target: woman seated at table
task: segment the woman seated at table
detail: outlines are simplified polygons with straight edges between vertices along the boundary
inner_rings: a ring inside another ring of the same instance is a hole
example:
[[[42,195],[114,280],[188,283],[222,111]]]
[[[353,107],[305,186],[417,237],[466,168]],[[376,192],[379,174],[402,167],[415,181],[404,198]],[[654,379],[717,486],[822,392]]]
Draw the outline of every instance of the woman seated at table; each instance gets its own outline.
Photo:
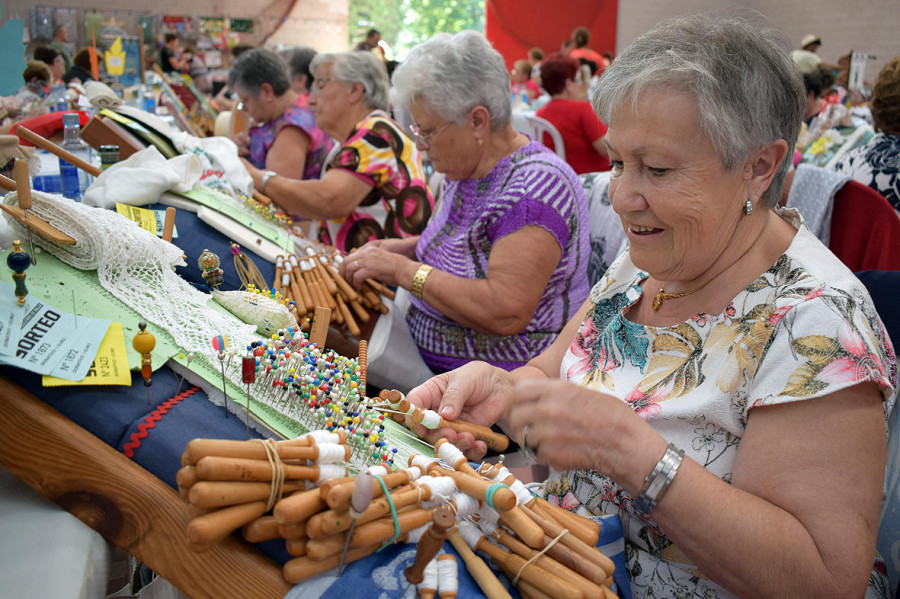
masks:
[[[875,128],[878,134],[870,140],[868,144],[846,154],[833,166],[834,170],[845,174],[877,191],[887,199],[896,211],[900,212],[900,55],[887,63],[880,72],[874,86],[871,107]]]
[[[609,160],[604,137],[607,128],[597,117],[587,99],[585,82],[581,80],[581,71],[578,61],[573,58],[560,54],[555,54],[545,59],[542,68],[542,77],[543,87],[551,97],[551,101],[536,111],[536,115],[550,122],[561,134],[565,147],[566,160],[577,174],[609,170]],[[544,143],[553,147],[549,135],[545,135]]]
[[[245,112],[256,122],[246,134],[239,133],[236,140],[241,155],[249,157],[250,163],[255,167],[280,176],[301,179],[318,179],[332,142],[316,125],[314,116],[309,109],[297,105],[298,95],[292,88],[286,65],[278,55],[266,49],[253,49],[241,54],[232,66],[227,84],[238,96]],[[257,184],[258,190],[265,194],[265,184]]]
[[[570,167],[542,144],[515,131],[510,125],[509,78],[501,56],[482,35],[468,30],[453,36],[442,34],[413,49],[394,75],[393,103],[410,111],[416,143],[448,181],[440,209],[419,238],[372,242],[350,256],[341,267],[345,277],[357,286],[369,277],[410,290],[413,297],[406,321],[425,363],[435,372],[445,371],[477,358],[507,369],[519,367],[548,346],[587,295],[588,223],[586,203],[581,185]]]
[[[885,465],[885,419],[896,383],[895,354],[865,288],[808,230],[795,212],[774,210],[802,118],[804,86],[781,35],[736,18],[701,15],[666,21],[633,41],[603,74],[594,103],[609,127],[607,138],[612,166],[610,197],[630,240],[630,250],[613,264],[551,348],[512,374],[477,362],[434,378],[408,394],[412,403],[485,425],[497,423],[555,471],[543,488],[552,501],[586,514],[619,513],[625,530],[627,570],[635,597],[859,597],[887,592],[887,582],[873,564]],[[445,436],[476,458],[486,451],[482,442],[448,429],[426,432],[429,439]]]
[[[432,212],[433,200],[426,184],[420,155],[413,142],[387,114],[389,81],[383,61],[373,53],[361,52],[319,53],[311,63],[314,81],[308,102],[315,115],[317,126],[328,135],[342,141],[342,147],[326,167],[326,172],[320,180],[310,181],[267,173],[249,166],[255,186],[294,217],[327,221],[319,225],[319,239],[346,251],[361,246],[371,239],[408,237],[422,232]]]

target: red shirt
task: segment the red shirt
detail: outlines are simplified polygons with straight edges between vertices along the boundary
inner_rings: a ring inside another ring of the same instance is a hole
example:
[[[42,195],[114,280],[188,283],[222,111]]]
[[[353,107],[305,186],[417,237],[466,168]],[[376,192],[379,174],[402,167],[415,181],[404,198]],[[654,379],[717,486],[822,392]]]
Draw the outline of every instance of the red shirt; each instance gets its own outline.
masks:
[[[611,170],[608,157],[597,153],[592,144],[606,134],[607,128],[596,116],[589,102],[563,99],[554,99],[536,111],[536,116],[543,118],[555,126],[562,136],[565,148],[566,160],[577,174]],[[549,135],[545,134],[543,143],[555,151],[555,147]]]

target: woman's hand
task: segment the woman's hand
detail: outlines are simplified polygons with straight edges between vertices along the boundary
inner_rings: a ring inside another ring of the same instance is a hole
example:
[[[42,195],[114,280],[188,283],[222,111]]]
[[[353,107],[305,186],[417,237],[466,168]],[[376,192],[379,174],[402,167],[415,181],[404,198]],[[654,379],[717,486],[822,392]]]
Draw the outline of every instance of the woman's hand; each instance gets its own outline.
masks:
[[[543,379],[529,379],[518,382],[504,400],[503,418],[513,439],[521,445],[525,443],[534,453],[538,461],[560,471],[583,468],[597,471],[615,478],[621,471],[618,455],[623,439],[627,439],[626,446],[638,438],[641,432],[652,433],[652,438],[660,437],[648,426],[624,401],[561,380]],[[527,425],[527,438],[522,438]],[[660,440],[663,450],[666,444]]]
[[[238,155],[245,158],[250,156],[250,138],[248,134],[244,132],[240,132],[235,135],[233,140],[236,144],[238,148]]]
[[[388,240],[377,240],[366,244],[345,258],[340,268],[340,274],[356,288],[360,288],[367,279],[373,279],[386,285],[393,286],[404,284],[408,286],[411,282],[417,268],[418,264],[402,254],[396,253],[385,247],[390,248],[392,244],[385,242]]]
[[[462,419],[475,424],[489,427],[498,422],[505,402],[513,391],[513,377],[507,372],[483,362],[471,362],[455,370],[436,376],[410,391],[407,398],[414,406],[438,412],[446,420]],[[454,444],[470,459],[478,460],[488,451],[484,442],[475,440],[471,433],[458,433],[448,428],[442,428],[431,431],[413,422],[409,416],[406,424],[423,438],[433,443],[444,437]]]

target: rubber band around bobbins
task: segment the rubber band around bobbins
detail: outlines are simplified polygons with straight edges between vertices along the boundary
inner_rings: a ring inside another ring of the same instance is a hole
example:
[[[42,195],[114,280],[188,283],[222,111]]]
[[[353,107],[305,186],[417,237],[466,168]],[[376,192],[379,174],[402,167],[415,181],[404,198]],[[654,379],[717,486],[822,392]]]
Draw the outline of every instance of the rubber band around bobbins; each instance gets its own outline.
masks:
[[[373,478],[379,483],[383,490],[385,498],[389,505],[394,526],[394,536],[389,540],[384,542],[382,546],[376,550],[376,553],[381,551],[388,546],[394,543],[399,537],[401,533],[401,528],[399,523],[397,511],[386,484],[383,480],[381,476],[373,474]]]

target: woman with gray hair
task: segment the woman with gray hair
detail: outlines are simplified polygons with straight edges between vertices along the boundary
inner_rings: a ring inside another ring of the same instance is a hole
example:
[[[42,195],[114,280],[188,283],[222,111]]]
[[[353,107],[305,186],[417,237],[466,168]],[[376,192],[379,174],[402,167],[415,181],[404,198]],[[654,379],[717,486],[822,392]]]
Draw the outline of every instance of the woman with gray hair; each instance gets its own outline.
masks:
[[[498,424],[553,471],[542,491],[550,500],[587,515],[620,515],[624,529],[627,578],[635,597],[888,597],[883,569],[873,568],[886,455],[885,419],[892,406],[897,371],[894,350],[864,286],[811,232],[796,212],[775,208],[803,111],[803,83],[780,35],[735,17],[703,15],[670,19],[639,37],[617,57],[600,80],[593,104],[609,128],[606,138],[612,166],[610,199],[631,243],[551,347],[524,367],[509,374],[476,362],[430,380],[407,395],[413,404],[484,425]],[[448,429],[420,430],[429,439],[447,436],[476,460],[486,449],[480,441]]]
[[[309,95],[314,78],[310,69],[311,62],[317,53],[314,49],[304,46],[294,46],[280,51],[279,56],[287,63],[291,82],[291,86],[298,95],[304,98],[304,105]]]
[[[314,115],[306,105],[305,98],[292,89],[286,64],[277,54],[265,49],[253,49],[241,54],[234,63],[230,71],[227,84],[237,95],[242,106],[238,108],[248,114],[254,120],[247,133],[238,133],[235,140],[238,145],[240,154],[248,158],[253,167],[285,177],[308,179],[318,179],[325,159],[333,143],[316,124]]]
[[[478,358],[508,370],[521,366],[548,346],[587,295],[588,224],[586,203],[582,187],[571,168],[541,143],[515,131],[510,125],[509,78],[502,57],[480,33],[467,31],[454,35],[442,34],[413,49],[394,75],[393,99],[399,107],[408,108],[414,123],[410,128],[419,149],[426,150],[435,170],[448,177],[440,210],[419,238],[371,242],[347,259],[342,266],[342,274],[357,286],[369,277],[408,289],[413,297],[406,321],[422,357],[432,371],[443,372]]]
[[[346,251],[359,247],[371,239],[400,238],[421,234],[432,211],[433,200],[426,184],[420,155],[413,142],[387,114],[389,81],[383,62],[370,52],[319,53],[311,62],[314,81],[308,102],[315,115],[317,126],[342,144],[336,155],[328,163],[321,180],[303,181],[254,168],[248,168],[257,188],[287,212],[299,218],[320,220],[318,233],[320,240]]]

